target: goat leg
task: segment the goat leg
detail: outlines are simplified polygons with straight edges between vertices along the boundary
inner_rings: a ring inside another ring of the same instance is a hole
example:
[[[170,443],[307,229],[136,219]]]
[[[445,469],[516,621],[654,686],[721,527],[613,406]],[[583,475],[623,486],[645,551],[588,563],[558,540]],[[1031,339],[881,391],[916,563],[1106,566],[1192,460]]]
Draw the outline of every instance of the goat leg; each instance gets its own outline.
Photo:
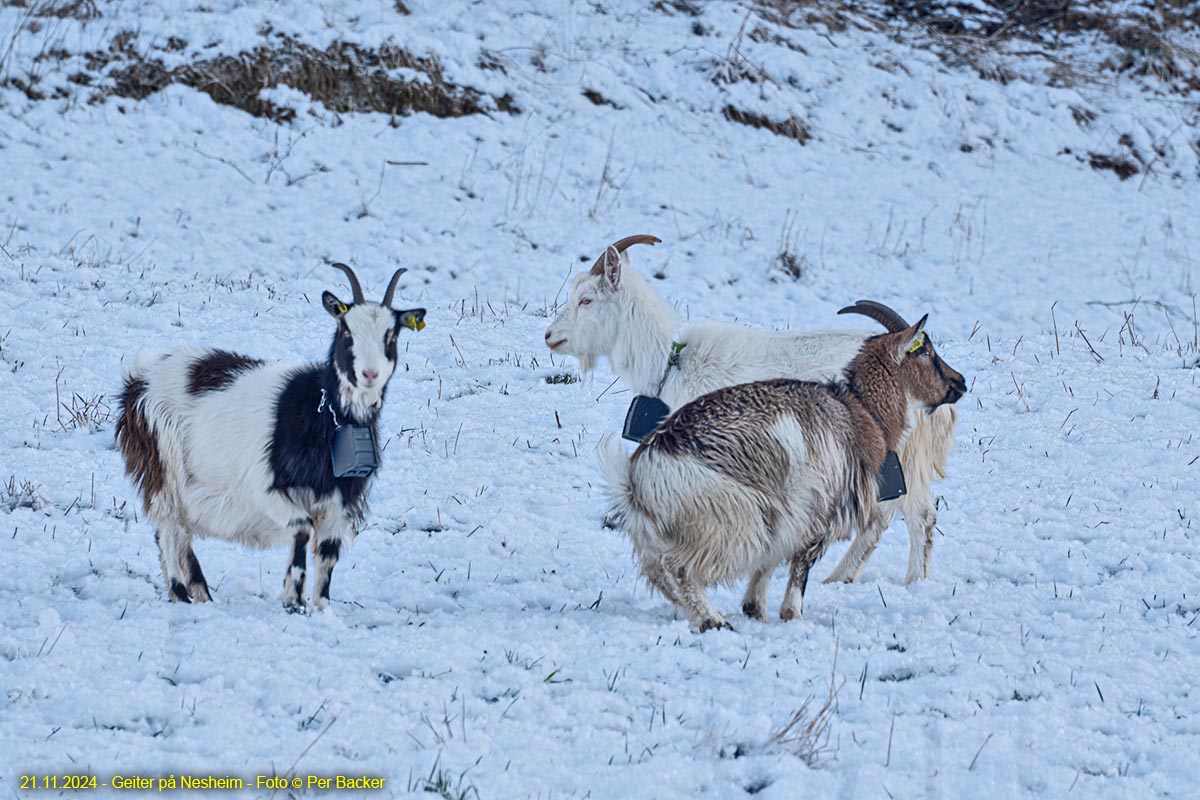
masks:
[[[669,601],[677,606],[681,606],[672,579],[665,569],[659,557],[652,556],[643,559],[641,563],[642,573],[651,587],[662,595]]]
[[[323,609],[328,606],[332,573],[340,555],[341,539],[333,537],[319,539],[314,541],[314,553],[315,575],[312,600],[314,606],[319,609]]]
[[[192,600],[199,602],[208,602],[212,600],[208,585],[198,560],[190,543],[185,547],[182,557],[184,572],[188,577],[188,592]]]
[[[761,567],[752,574],[743,599],[742,608],[743,612],[747,617],[761,621],[765,621],[765,612],[767,605],[769,584],[771,576],[774,570],[774,566],[770,567]]]
[[[665,572],[673,584],[673,588],[678,598],[677,602],[692,623],[702,632],[712,629],[733,629],[712,604],[703,588],[695,578],[687,564],[677,557],[668,554],[662,559]]]
[[[918,507],[906,509],[905,515],[910,537],[910,550],[905,585],[928,578],[933,540],[933,534],[937,518],[936,510],[927,502],[922,502]]]
[[[788,584],[780,611],[780,618],[785,621],[802,618],[803,596],[805,592],[809,574],[813,565],[826,551],[833,537],[823,535],[818,537],[807,546],[797,551],[792,557]],[[873,526],[867,526],[869,530]]]
[[[191,599],[187,587],[188,582],[183,570],[183,550],[191,548],[187,543],[188,536],[184,529],[176,523],[159,525],[154,535],[159,546],[161,563],[168,592],[168,599],[172,602],[190,603]]]
[[[289,526],[294,535],[291,561],[284,578],[284,586],[282,598],[284,607],[291,613],[305,611],[304,591],[307,561],[307,544],[311,535],[311,521],[307,518],[292,520]]]

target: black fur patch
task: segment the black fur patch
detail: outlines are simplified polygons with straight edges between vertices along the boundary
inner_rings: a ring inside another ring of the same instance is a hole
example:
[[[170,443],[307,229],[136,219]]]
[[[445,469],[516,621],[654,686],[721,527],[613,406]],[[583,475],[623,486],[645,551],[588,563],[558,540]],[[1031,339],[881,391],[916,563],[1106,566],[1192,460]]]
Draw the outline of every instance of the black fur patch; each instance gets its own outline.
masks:
[[[329,410],[331,406],[342,423],[351,421],[346,411],[340,406],[337,377],[330,365],[315,365],[292,371],[276,400],[274,429],[269,445],[269,461],[274,477],[271,489],[289,494],[294,490],[310,489],[318,500],[326,498],[335,491],[339,492],[343,504],[352,519],[361,520],[366,509],[366,494],[370,478],[333,478],[331,450],[335,427]],[[376,428],[377,418],[356,421]],[[318,413],[323,388],[325,392],[325,408]]]
[[[297,532],[294,539],[292,561],[292,566],[297,567],[303,572],[306,566],[307,558],[306,546],[309,539],[309,534],[307,530],[302,530]]]
[[[187,391],[194,396],[207,392],[221,390],[230,384],[242,373],[263,365],[264,361],[221,350],[214,350],[195,361],[189,366]]]
[[[388,360],[394,364],[398,361],[398,354],[397,350],[400,331],[400,313],[393,310],[392,311],[395,322],[393,326],[385,336],[385,355]]]
[[[189,570],[189,574],[188,578],[191,585],[201,585],[207,592],[208,586],[197,558],[193,550],[189,548],[186,555],[187,563]]]
[[[146,380],[130,376],[126,379],[123,391],[118,400],[120,410],[115,429],[115,440],[124,458],[126,471],[138,488],[143,502],[143,508],[148,514],[151,500],[162,491],[164,484],[164,469],[156,440],[141,410],[138,406],[147,389]]]
[[[327,539],[320,542],[318,546],[318,556],[323,559],[336,561],[340,555],[340,540],[334,539]]]
[[[187,603],[191,603],[191,601],[186,588],[182,583],[176,580],[172,580],[171,585],[171,594],[174,599],[180,602]]]
[[[353,351],[353,339],[344,318],[339,318],[337,333],[331,346],[328,362],[335,364],[338,370],[349,382],[353,386],[357,386],[357,379]]]

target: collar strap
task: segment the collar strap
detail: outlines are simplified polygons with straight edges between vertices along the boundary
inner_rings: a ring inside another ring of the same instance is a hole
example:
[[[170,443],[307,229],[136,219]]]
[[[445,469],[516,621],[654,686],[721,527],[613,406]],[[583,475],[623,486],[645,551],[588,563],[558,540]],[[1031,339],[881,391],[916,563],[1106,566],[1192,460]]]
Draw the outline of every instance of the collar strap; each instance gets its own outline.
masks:
[[[686,344],[675,341],[673,340],[668,360],[668,369],[671,367],[679,367],[679,357]]]
[[[687,344],[676,341],[672,341],[671,348],[668,358],[667,366],[660,381],[657,389],[656,396],[660,397],[666,381],[672,367],[680,367],[679,356]]]
[[[327,392],[323,387],[321,390],[321,399],[317,409],[318,416],[322,413],[327,405],[336,429],[341,427],[340,422],[332,401],[327,401]]]

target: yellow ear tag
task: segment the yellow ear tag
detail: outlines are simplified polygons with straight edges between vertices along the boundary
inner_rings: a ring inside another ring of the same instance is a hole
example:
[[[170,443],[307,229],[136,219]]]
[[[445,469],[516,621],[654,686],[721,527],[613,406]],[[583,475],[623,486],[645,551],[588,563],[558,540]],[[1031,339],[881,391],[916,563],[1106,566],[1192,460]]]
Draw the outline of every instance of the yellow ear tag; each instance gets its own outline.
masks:
[[[348,312],[349,308],[346,304],[340,302],[339,307],[339,313],[344,314]]]
[[[925,345],[925,335],[922,331],[914,340],[907,351],[910,355],[918,351]]]
[[[423,319],[415,319],[411,318],[404,322],[403,326],[415,331],[420,331],[427,325]]]
[[[426,326],[426,322],[422,319],[417,321],[413,329],[417,331],[423,330]]]

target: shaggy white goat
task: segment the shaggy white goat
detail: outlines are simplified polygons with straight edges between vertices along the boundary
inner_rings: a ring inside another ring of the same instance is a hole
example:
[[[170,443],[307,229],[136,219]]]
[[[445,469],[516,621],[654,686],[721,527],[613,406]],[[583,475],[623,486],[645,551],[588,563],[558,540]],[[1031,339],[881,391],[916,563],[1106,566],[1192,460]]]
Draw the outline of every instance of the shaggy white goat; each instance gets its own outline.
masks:
[[[311,603],[319,609],[328,604],[331,575],[343,542],[353,537],[362,518],[376,458],[376,426],[387,385],[397,363],[397,337],[401,328],[422,329],[425,309],[397,311],[389,307],[401,269],[394,274],[381,304],[365,301],[360,284],[350,267],[335,263],[349,278],[355,301],[349,306],[329,292],[323,292],[323,306],[338,322],[326,361],[309,365],[278,365],[220,350],[184,348],[136,365],[126,378],[115,437],[155,532],[170,601],[211,601],[209,588],[192,547],[193,537],[217,537],[259,547],[292,543],[291,563],[284,580],[283,602],[291,611],[305,608],[306,547],[311,543],[316,569]]]
[[[800,617],[809,569],[834,540],[848,537],[851,529],[872,530],[880,516],[876,479],[888,451],[898,447],[911,413],[956,402],[966,389],[964,378],[939,359],[923,333],[924,317],[915,325],[868,339],[838,382],[816,383],[782,379],[726,387],[700,397],[674,412],[629,457],[612,433],[602,441],[599,457],[619,515],[649,582],[683,610],[700,631],[729,625],[704,594],[704,587],[752,576],[744,607],[747,615],[762,618],[769,575],[779,563],[791,559],[791,574],[779,616],[786,620]]]
[[[614,369],[636,394],[658,397],[673,409],[718,388],[745,382],[778,378],[821,381],[838,377],[870,334],[862,331],[829,330],[800,333],[775,333],[722,323],[693,323],[680,330],[678,317],[630,266],[625,249],[634,244],[658,244],[656,237],[643,235],[625,238],[606,249],[590,271],[576,276],[569,300],[545,333],[546,345],[555,353],[576,356],[584,373],[592,371],[599,357],[608,357]],[[907,484],[907,495],[883,503],[884,512],[872,528],[860,530],[850,547],[826,581],[856,582],[896,510],[901,512],[907,524],[911,543],[905,583],[928,577],[936,515],[931,492],[931,481],[945,476],[944,467],[954,445],[956,414],[952,406],[941,406],[930,415],[917,415],[897,451]],[[858,311],[889,325],[879,306],[858,306]],[[667,368],[678,345],[683,345],[674,366]]]

